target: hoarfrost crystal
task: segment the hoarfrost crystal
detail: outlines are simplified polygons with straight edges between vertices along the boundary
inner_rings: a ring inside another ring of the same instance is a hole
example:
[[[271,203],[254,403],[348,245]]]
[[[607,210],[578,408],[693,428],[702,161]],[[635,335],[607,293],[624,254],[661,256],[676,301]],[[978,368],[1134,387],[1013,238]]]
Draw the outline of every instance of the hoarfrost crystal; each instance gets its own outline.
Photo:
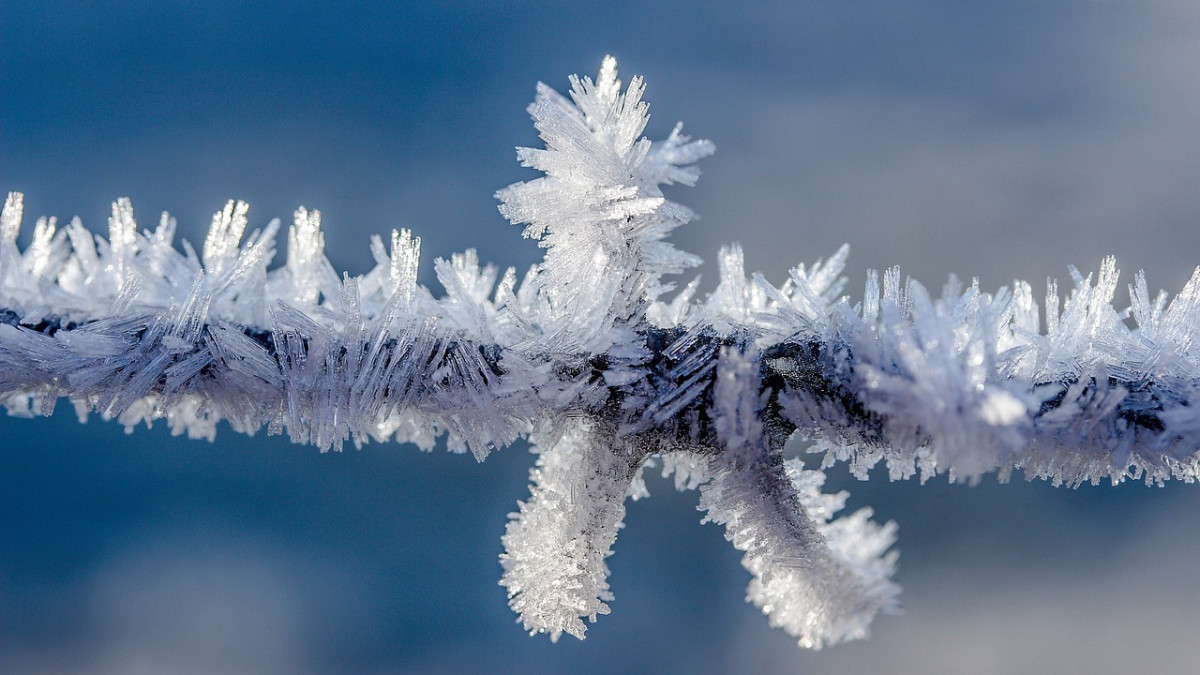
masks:
[[[1194,480],[1200,472],[1200,417],[1193,401],[1200,388],[1200,269],[1175,300],[1149,294],[1143,273],[1130,286],[1132,328],[1112,304],[1120,275],[1110,257],[1094,280],[1071,269],[1074,289],[1061,304],[1056,283],[1048,285],[1043,315],[1024,281],[992,294],[951,281],[938,299],[895,269],[869,274],[863,300],[855,305],[844,295],[845,246],[824,263],[795,267],[781,286],[744,272],[740,247],[719,252],[720,283],[706,299],[695,299],[696,281],[677,293],[667,278],[700,262],[665,241],[692,213],[662,196],[661,185],[696,183],[695,162],[713,152],[712,143],[688,139],[678,127],[661,143],[642,137],[649,116],[639,77],[623,90],[613,58],[605,58],[598,79],[572,78],[569,99],[540,84],[530,112],[546,148],[517,150],[520,161],[545,176],[500,190],[500,211],[547,251],[518,284],[516,270],[481,265],[473,251],[434,261],[441,297],[416,283],[421,240],[405,229],[370,241],[376,267],[362,277],[338,276],[325,257],[320,213],[300,208],[288,232],[285,264],[270,270],[279,220],[249,234],[249,206],[234,201],[215,214],[200,256],[184,241],[182,254],[172,246],[176,222],[165,213],[154,231],[140,231],[128,200],[114,203],[107,240],[87,232],[77,219],[60,231],[54,218],[39,218],[27,250],[16,248],[23,212],[22,195],[10,193],[0,216],[0,400],[12,415],[46,415],[65,396],[84,420],[91,411],[131,427],[165,418],[173,433],[212,439],[220,419],[245,434],[263,427],[325,450],[395,439],[428,450],[443,433],[449,448],[484,459],[491,450],[527,437],[537,455],[530,495],[511,516],[505,534],[501,581],[521,624],[531,633],[585,635],[586,623],[611,610],[607,566],[629,499],[648,496],[642,473],[656,457],[679,490],[698,489],[705,520],[721,524],[752,576],[746,597],[806,647],[865,637],[873,617],[896,606],[894,524],[874,524],[869,508],[837,518],[847,495],[821,493],[825,474],[782,452],[792,435],[812,440],[825,466],[845,460],[861,478],[882,459],[893,479],[943,474],[970,482],[993,470],[1006,480],[1014,469],[1059,483]]]

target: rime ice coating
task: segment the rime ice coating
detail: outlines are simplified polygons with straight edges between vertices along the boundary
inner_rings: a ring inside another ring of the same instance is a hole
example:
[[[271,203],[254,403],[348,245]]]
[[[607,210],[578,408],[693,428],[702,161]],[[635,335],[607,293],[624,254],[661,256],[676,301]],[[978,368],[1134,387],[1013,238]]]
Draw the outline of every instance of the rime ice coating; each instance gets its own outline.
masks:
[[[880,526],[870,521],[870,509],[861,510],[848,518],[832,519],[833,514],[843,507],[847,494],[825,495],[820,492],[824,473],[805,470],[797,459],[785,464],[780,453],[771,451],[760,414],[766,398],[760,391],[759,368],[738,351],[728,347],[721,350],[713,394],[716,432],[721,452],[709,459],[710,480],[701,486],[700,508],[708,513],[704,520],[726,525],[726,538],[745,553],[742,564],[754,575],[746,597],[769,615],[772,624],[799,638],[800,645],[818,649],[824,644],[865,637],[871,620],[880,609],[893,609],[899,588],[890,581],[897,554],[886,552],[894,540],[895,524]]]
[[[405,229],[370,241],[376,267],[362,277],[338,276],[325,257],[320,212],[299,209],[288,232],[285,266],[270,270],[279,221],[247,235],[248,206],[233,201],[215,215],[202,251],[173,248],[175,221],[164,213],[156,229],[139,232],[129,201],[114,203],[108,238],[94,237],[76,219],[60,231],[54,218],[38,220],[26,250],[16,247],[23,211],[20,193],[10,194],[0,215],[0,400],[12,415],[49,414],[64,396],[84,420],[92,410],[127,427],[164,418],[174,433],[212,439],[219,420],[246,434],[262,428],[326,450],[371,441],[409,441],[428,451],[443,433],[450,449],[484,456],[525,436],[538,454],[529,497],[511,517],[503,539],[502,581],[520,623],[530,632],[583,637],[588,621],[609,612],[608,558],[624,517],[625,499],[647,496],[641,472],[657,456],[679,489],[699,489],[704,520],[722,524],[752,577],[747,597],[803,645],[814,648],[865,636],[873,616],[896,606],[894,526],[872,523],[869,508],[835,519],[847,496],[821,494],[824,474],[782,454],[793,433],[812,440],[827,464],[844,459],[861,478],[882,459],[892,478],[941,475],[972,481],[993,470],[1006,480],[1014,469],[1058,482],[1197,479],[1200,418],[1193,403],[1200,380],[1200,269],[1176,299],[1149,295],[1144,275],[1136,275],[1128,313],[1112,307],[1119,274],[1109,258],[1094,281],[1071,269],[1075,287],[1063,303],[1051,282],[1042,316],[1028,283],[989,294],[951,281],[938,299],[894,269],[869,275],[863,300],[853,305],[843,293],[845,246],[826,262],[794,268],[781,286],[744,273],[740,247],[720,251],[720,286],[704,300],[695,300],[695,281],[676,294],[664,278],[699,262],[664,241],[693,214],[663,197],[660,185],[696,182],[695,162],[714,150],[675,131],[659,144],[642,138],[648,116],[640,78],[623,91],[610,57],[595,80],[573,77],[569,100],[541,84],[530,112],[547,147],[517,151],[521,161],[546,175],[499,191],[500,211],[547,251],[518,285],[516,271],[480,265],[473,250],[433,264],[444,293],[439,298],[417,283],[420,240]]]
[[[546,149],[519,148],[518,156],[522,164],[546,173],[542,178],[513,185],[497,193],[501,213],[515,224],[526,224],[524,236],[534,238],[548,251],[538,269],[537,285],[543,303],[537,317],[544,348],[563,354],[596,354],[608,352],[618,344],[632,342],[628,331],[640,324],[649,304],[664,291],[660,281],[663,274],[681,272],[701,261],[662,241],[672,230],[693,218],[689,209],[665,199],[658,185],[677,183],[693,185],[700,174],[691,164],[715,150],[709,141],[690,141],[678,126],[667,140],[656,145],[641,136],[649,117],[646,103],[640,100],[646,86],[637,76],[623,94],[614,58],[605,58],[598,81],[572,76],[571,102],[541,83],[530,111]]]

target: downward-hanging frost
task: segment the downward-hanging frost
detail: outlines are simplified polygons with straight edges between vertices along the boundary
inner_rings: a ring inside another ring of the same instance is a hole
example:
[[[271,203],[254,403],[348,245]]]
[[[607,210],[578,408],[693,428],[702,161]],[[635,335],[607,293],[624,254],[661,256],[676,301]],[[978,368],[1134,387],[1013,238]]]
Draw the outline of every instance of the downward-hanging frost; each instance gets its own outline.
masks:
[[[869,508],[831,523],[832,514],[841,509],[847,494],[824,495],[819,492],[825,474],[806,470],[798,459],[785,463],[779,452],[771,452],[760,415],[767,398],[759,389],[759,368],[736,350],[727,346],[720,353],[713,401],[720,452],[708,461],[711,480],[701,487],[700,508],[708,512],[704,518],[726,526],[726,538],[745,553],[742,564],[754,575],[747,597],[769,615],[771,623],[798,637],[802,646],[818,648],[825,643],[865,637],[867,626],[879,608],[893,608],[899,588],[890,582],[896,555],[886,552],[894,540],[895,524],[881,527],[869,520]]]
[[[220,419],[241,433],[267,429],[325,450],[372,441],[409,441],[428,451],[444,433],[449,448],[483,459],[491,449],[527,437],[537,455],[530,495],[509,518],[500,580],[521,623],[529,632],[584,637],[585,622],[611,610],[607,563],[625,514],[625,499],[648,496],[642,470],[657,456],[678,489],[699,489],[704,520],[721,524],[752,576],[746,597],[806,647],[864,637],[875,614],[896,606],[894,524],[876,525],[868,509],[837,518],[847,495],[821,493],[824,474],[782,454],[793,434],[811,440],[827,465],[846,460],[860,477],[882,459],[892,478],[939,475],[972,481],[993,470],[1006,480],[1014,469],[1060,483],[1198,478],[1200,438],[1200,269],[1176,299],[1149,295],[1144,274],[1135,276],[1128,313],[1113,308],[1119,273],[1110,257],[1094,280],[1071,270],[1074,289],[1062,300],[1051,282],[1042,310],[1024,281],[992,294],[951,281],[938,299],[894,269],[870,274],[861,303],[844,296],[845,246],[823,263],[793,268],[780,286],[746,273],[736,244],[719,252],[720,283],[706,299],[695,299],[696,281],[677,293],[667,278],[700,262],[664,240],[693,214],[662,196],[661,185],[696,182],[695,163],[714,149],[675,130],[661,143],[643,138],[648,116],[639,77],[623,90],[610,57],[595,80],[574,77],[569,99],[541,84],[530,110],[546,148],[518,150],[520,161],[545,175],[498,192],[501,212],[547,251],[518,285],[516,272],[480,264],[473,250],[433,263],[442,295],[416,284],[421,240],[405,229],[370,241],[376,267],[362,277],[338,276],[325,257],[320,212],[299,209],[288,232],[285,264],[271,270],[279,220],[249,233],[248,205],[233,201],[215,215],[201,251],[174,249],[175,221],[164,213],[155,230],[139,230],[129,201],[114,203],[107,239],[90,234],[76,219],[60,231],[54,218],[40,218],[24,252],[16,244],[24,212],[20,193],[10,194],[0,215],[0,400],[12,415],[48,415],[65,396],[84,420],[91,411],[132,427],[164,418],[174,433],[212,439]]]

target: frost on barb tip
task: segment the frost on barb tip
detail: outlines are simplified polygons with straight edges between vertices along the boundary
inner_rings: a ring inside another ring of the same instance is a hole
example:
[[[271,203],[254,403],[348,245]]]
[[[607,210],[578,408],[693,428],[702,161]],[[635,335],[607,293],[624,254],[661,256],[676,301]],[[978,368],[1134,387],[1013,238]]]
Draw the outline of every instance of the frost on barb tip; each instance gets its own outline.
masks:
[[[676,128],[668,139],[655,145],[641,135],[649,119],[647,104],[641,98],[646,86],[637,76],[623,93],[613,57],[605,58],[598,79],[571,77],[570,100],[541,83],[529,111],[545,145],[545,149],[519,148],[521,164],[543,171],[544,177],[510,186],[497,193],[502,214],[514,223],[525,224],[524,236],[535,238],[547,252],[538,269],[537,285],[546,303],[539,320],[548,348],[564,353],[601,353],[630,337],[621,330],[637,324],[651,302],[665,290],[660,277],[700,264],[698,257],[679,251],[664,241],[668,233],[694,216],[687,208],[666,200],[659,185],[675,183],[693,184],[699,174],[692,164],[715,150],[710,141],[691,141]]]
[[[638,468],[637,449],[590,423],[579,421],[572,423],[550,447],[541,448],[532,475],[533,484],[530,498],[511,515],[503,540],[505,552],[500,559],[504,572],[500,583],[507,589],[511,606],[529,633],[547,633],[554,642],[564,632],[583,639],[586,628],[582,622],[610,612],[607,602],[613,599],[607,580],[609,572],[606,562],[625,514],[624,502]]]
[[[759,387],[757,366],[731,347],[720,354],[712,408],[722,453],[710,460],[710,480],[701,486],[700,508],[706,511],[705,519],[726,526],[726,538],[745,553],[742,563],[753,576],[746,597],[767,614],[771,623],[799,639],[800,645],[812,648],[866,636],[870,622],[879,611],[894,611],[899,588],[891,581],[897,553],[888,551],[896,535],[894,522],[881,527],[869,520],[871,512],[866,508],[847,517],[832,518],[845,502],[846,493],[829,495],[819,492],[825,477],[820,471],[806,471],[799,460],[784,461],[778,452],[771,452],[759,413],[765,401]]]
[[[647,120],[642,81],[636,77],[622,94],[613,60],[606,59],[597,82],[573,77],[570,101],[542,85],[530,111],[546,145],[545,150],[521,149],[520,158],[546,176],[500,191],[501,211],[548,250],[536,276],[542,312],[533,323],[539,349],[549,352],[606,353],[603,379],[613,389],[597,400],[604,423],[582,430],[570,420],[550,443],[538,443],[531,498],[512,516],[504,539],[503,584],[524,627],[532,632],[584,636],[584,622],[610,610],[606,562],[624,514],[624,497],[645,495],[639,472],[651,455],[662,453],[680,488],[700,488],[707,519],[723,523],[755,577],[749,597],[803,643],[814,646],[863,635],[875,612],[892,607],[890,528],[857,539],[876,542],[856,552],[878,562],[869,575],[837,555],[827,532],[879,530],[859,513],[856,527],[829,526],[830,513],[808,514],[810,504],[825,504],[809,479],[803,499],[763,430],[759,371],[739,356],[722,356],[738,370],[737,394],[721,389],[730,368],[716,368],[718,341],[743,339],[760,311],[767,310],[768,294],[758,285],[746,284],[737,247],[722,254],[722,284],[705,305],[689,308],[690,289],[669,304],[660,303],[663,274],[679,272],[698,261],[666,244],[662,238],[692,217],[687,208],[665,201],[658,185],[673,182],[693,184],[699,173],[687,165],[712,152],[712,145],[682,138],[678,126],[666,142],[655,145],[640,137]],[[814,268],[812,281],[819,289],[801,310],[815,319],[840,288],[837,276],[845,250],[825,270]],[[647,350],[647,335],[658,328],[679,331],[672,343]],[[657,352],[664,358],[655,366],[647,363]],[[731,436],[727,424],[742,430]]]

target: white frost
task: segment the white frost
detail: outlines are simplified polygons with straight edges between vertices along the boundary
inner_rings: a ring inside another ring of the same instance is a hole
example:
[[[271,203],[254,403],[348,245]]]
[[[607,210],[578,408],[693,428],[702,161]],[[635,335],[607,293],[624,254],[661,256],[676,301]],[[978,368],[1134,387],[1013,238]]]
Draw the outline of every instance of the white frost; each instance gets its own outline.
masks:
[[[811,439],[827,464],[846,460],[860,477],[882,460],[893,478],[939,475],[973,482],[990,471],[1006,480],[1015,469],[1059,483],[1139,478],[1151,483],[1200,478],[1200,268],[1177,297],[1149,294],[1144,273],[1135,276],[1128,313],[1113,307],[1119,276],[1114,258],[1106,259],[1094,279],[1071,269],[1073,288],[1063,299],[1052,281],[1041,304],[1024,281],[991,293],[951,280],[937,297],[895,268],[869,275],[861,303],[844,296],[846,246],[824,262],[794,268],[778,287],[760,275],[746,276],[741,248],[733,244],[719,252],[720,283],[707,298],[697,299],[695,281],[671,298],[673,283],[664,279],[700,262],[665,241],[692,213],[663,197],[662,185],[696,183],[695,162],[713,152],[713,144],[674,132],[657,144],[642,137],[649,115],[640,77],[623,90],[613,58],[606,58],[597,79],[572,78],[569,99],[542,84],[529,110],[546,148],[517,150],[520,161],[545,175],[498,191],[501,212],[545,249],[545,258],[518,282],[516,270],[480,264],[474,250],[433,262],[442,295],[416,284],[421,240],[404,229],[370,242],[375,268],[361,276],[338,275],[326,259],[320,212],[299,208],[288,231],[285,262],[272,269],[279,220],[251,232],[249,206],[233,201],[216,213],[201,251],[173,245],[176,221],[164,213],[155,230],[140,230],[128,199],[114,203],[107,238],[92,235],[75,218],[62,230],[54,218],[39,219],[24,252],[16,244],[23,215],[23,197],[10,192],[0,215],[0,401],[12,415],[48,415],[62,397],[85,419],[92,411],[131,428],[163,419],[174,433],[212,439],[220,421],[245,434],[262,428],[326,450],[392,440],[429,450],[445,434],[448,448],[483,459],[491,450],[528,437],[538,454],[529,497],[512,516],[504,536],[503,583],[520,622],[532,633],[584,635],[585,622],[609,611],[608,558],[622,523],[625,499],[648,496],[641,473],[658,456],[678,489],[698,489],[705,520],[722,524],[752,575],[747,598],[807,647],[864,637],[874,616],[895,606],[893,526],[872,523],[868,508],[836,519],[846,496],[820,493],[825,475],[783,457],[783,445],[793,431]]]

